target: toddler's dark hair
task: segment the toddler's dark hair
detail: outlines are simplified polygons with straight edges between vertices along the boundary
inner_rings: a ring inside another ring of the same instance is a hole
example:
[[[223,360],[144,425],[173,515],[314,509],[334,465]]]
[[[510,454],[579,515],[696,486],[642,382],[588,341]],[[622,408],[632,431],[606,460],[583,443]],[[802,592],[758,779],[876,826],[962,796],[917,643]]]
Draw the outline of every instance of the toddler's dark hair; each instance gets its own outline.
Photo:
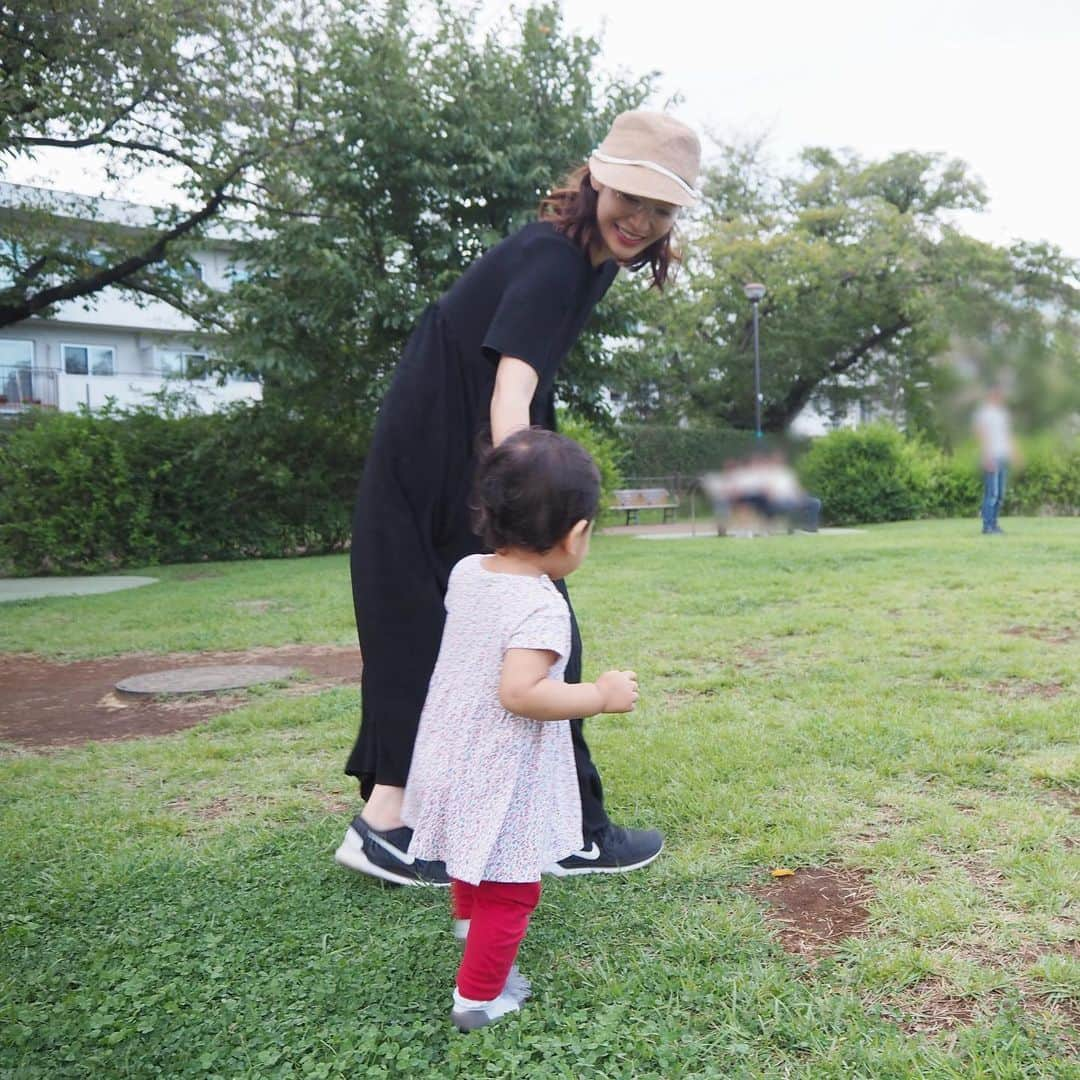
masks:
[[[590,454],[572,439],[541,428],[530,428],[515,432],[489,450],[479,460],[472,503],[474,531],[492,551],[511,546],[543,554],[552,549],[579,520],[592,521],[596,515],[600,496],[600,474]]]

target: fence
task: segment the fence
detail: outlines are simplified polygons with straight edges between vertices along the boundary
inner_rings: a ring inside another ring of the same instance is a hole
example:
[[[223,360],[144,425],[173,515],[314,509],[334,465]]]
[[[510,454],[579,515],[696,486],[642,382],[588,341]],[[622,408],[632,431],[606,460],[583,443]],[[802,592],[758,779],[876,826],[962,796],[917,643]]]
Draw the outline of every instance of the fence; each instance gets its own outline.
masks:
[[[20,365],[0,365],[0,409],[8,411],[17,411],[30,406],[39,406],[57,408],[59,404],[58,374],[55,370],[34,368]]]

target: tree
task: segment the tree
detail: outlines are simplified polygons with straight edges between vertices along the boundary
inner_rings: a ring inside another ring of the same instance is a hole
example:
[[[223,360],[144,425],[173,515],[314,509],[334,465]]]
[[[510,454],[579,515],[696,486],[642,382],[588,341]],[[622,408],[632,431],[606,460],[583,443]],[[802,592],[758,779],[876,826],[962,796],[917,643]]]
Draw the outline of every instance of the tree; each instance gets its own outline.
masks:
[[[781,432],[813,397],[840,400],[875,386],[878,393],[916,416],[923,389],[941,377],[935,361],[947,348],[954,330],[962,326],[1032,328],[1052,310],[1068,322],[1080,308],[1076,263],[1045,247],[1021,244],[1007,250],[969,238],[952,223],[957,211],[980,209],[986,196],[961,162],[930,154],[902,153],[874,163],[820,149],[806,150],[794,175],[773,175],[760,164],[759,146],[726,147],[721,164],[707,175],[705,205],[691,228],[691,256],[674,302],[652,312],[636,340],[623,347],[625,385],[631,410],[641,417],[698,418],[745,428],[753,427],[752,311],[742,289],[746,281],[763,281],[769,290],[761,304],[763,427]]]
[[[652,80],[602,79],[593,67],[600,46],[592,39],[563,33],[558,5],[535,6],[481,39],[477,37],[474,15],[444,4],[393,0],[381,6],[345,0],[326,35],[326,53],[303,81],[305,116],[324,136],[301,153],[280,160],[267,181],[274,198],[257,220],[262,234],[246,251],[247,273],[224,300],[232,328],[228,364],[262,375],[266,401],[359,435],[368,430],[388,377],[418,316],[482,251],[534,215],[540,198],[568,168],[585,160],[616,113],[641,103]],[[603,346],[598,332],[576,354],[562,392],[574,405],[596,405]],[[619,303],[609,306],[608,329],[619,327],[626,315]]]
[[[245,198],[275,153],[305,137],[295,120],[294,75],[312,41],[297,19],[268,0],[38,0],[31,4],[0,3],[0,159],[26,158],[47,149],[71,154],[73,170],[93,152],[110,187],[118,189],[147,172],[166,176],[176,191],[173,201],[136,224],[116,221],[99,199],[74,200],[39,191],[5,206],[0,217],[0,327],[36,315],[47,316],[61,301],[87,301],[104,288],[114,286],[141,301],[156,297],[185,310],[199,291],[193,275],[183,273],[190,245],[228,205]]]

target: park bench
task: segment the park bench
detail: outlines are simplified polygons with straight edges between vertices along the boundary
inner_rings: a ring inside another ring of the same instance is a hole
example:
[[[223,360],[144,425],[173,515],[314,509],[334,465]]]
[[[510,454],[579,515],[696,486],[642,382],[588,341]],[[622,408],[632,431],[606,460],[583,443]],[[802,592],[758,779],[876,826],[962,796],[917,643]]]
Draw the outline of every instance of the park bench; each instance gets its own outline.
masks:
[[[614,492],[614,502],[610,509],[626,514],[626,525],[638,523],[640,510],[662,510],[664,523],[674,519],[675,512],[679,505],[677,497],[665,488],[645,488],[643,489],[621,489]]]

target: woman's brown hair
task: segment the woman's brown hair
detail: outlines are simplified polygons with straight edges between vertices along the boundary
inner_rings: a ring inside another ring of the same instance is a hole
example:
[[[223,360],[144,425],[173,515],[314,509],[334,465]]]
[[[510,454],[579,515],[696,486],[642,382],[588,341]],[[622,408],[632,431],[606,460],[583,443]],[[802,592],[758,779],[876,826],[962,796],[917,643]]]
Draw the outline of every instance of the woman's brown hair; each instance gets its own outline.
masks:
[[[539,219],[552,221],[556,228],[587,252],[601,239],[597,219],[598,194],[592,186],[590,170],[586,164],[571,172],[563,182],[540,202]],[[670,275],[674,274],[674,263],[681,261],[681,256],[671,243],[672,229],[652,243],[627,264],[633,271],[650,265],[652,276],[652,287],[662,290]]]

